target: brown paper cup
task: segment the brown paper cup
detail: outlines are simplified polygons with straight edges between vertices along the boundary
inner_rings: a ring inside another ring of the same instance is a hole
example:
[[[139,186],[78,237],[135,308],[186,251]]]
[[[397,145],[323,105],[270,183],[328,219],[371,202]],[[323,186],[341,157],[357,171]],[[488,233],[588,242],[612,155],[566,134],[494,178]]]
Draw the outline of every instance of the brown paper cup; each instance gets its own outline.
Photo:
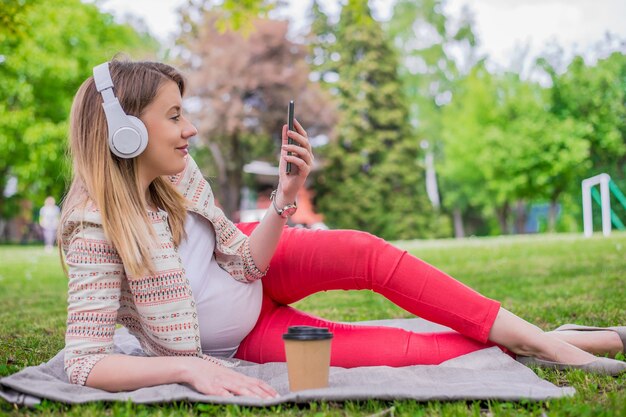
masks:
[[[292,326],[283,336],[287,363],[290,391],[299,391],[303,390],[328,387],[330,360],[330,353],[332,334],[325,328],[320,328],[308,326]]]

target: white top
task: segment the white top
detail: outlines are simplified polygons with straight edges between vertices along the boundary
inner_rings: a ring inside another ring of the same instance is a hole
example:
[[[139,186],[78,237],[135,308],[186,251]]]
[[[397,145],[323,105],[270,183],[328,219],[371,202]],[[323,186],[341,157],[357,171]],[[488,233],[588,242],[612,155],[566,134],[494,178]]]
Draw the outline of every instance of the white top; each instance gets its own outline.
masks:
[[[233,357],[242,340],[253,328],[260,314],[262,299],[262,284],[260,280],[248,284],[237,281],[218,265],[214,257],[215,239],[215,232],[210,222],[200,215],[188,212],[185,227],[187,239],[180,243],[179,251],[186,275],[190,282],[197,310],[202,349],[205,354],[218,357]]]
[[[44,205],[39,212],[39,221],[41,226],[45,229],[55,229],[58,227],[60,215],[60,208],[55,205]]]

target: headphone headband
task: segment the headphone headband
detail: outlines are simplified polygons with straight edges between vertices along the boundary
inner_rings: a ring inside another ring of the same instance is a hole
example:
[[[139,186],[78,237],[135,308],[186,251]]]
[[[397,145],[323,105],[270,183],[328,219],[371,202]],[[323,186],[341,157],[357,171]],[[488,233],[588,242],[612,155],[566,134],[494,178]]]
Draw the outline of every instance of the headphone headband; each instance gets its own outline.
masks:
[[[110,75],[109,68],[109,63],[105,62],[93,68],[94,79],[97,91],[101,92],[105,89],[113,87],[113,82]]]

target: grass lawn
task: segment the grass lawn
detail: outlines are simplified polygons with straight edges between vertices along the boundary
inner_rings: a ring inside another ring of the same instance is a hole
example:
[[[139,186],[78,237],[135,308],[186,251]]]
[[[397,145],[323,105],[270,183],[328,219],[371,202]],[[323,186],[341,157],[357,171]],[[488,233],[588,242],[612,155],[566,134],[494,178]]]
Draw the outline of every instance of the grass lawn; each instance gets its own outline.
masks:
[[[470,239],[458,241],[450,240],[396,242],[399,246],[435,265],[486,295],[501,301],[506,308],[545,329],[550,329],[568,321],[596,325],[626,325],[626,233],[614,233],[610,238],[594,237],[588,240],[579,235],[552,235]],[[249,415],[314,416],[423,416],[545,416],[626,416],[626,374],[617,378],[588,375],[580,371],[560,372],[536,369],[540,376],[558,385],[568,385],[576,388],[577,394],[572,398],[537,403],[481,401],[477,402],[419,403],[412,401],[380,402],[313,403],[307,406],[284,405],[265,409],[182,403],[152,406],[135,405],[128,403],[103,403],[75,406],[46,402],[34,410],[18,409],[0,399],[0,415],[136,416]],[[63,348],[67,283],[56,255],[45,254],[42,247],[0,246],[0,376],[5,376],[47,360]],[[298,307],[330,319],[346,321],[411,316],[383,298],[371,292],[333,292],[314,295],[298,303]]]

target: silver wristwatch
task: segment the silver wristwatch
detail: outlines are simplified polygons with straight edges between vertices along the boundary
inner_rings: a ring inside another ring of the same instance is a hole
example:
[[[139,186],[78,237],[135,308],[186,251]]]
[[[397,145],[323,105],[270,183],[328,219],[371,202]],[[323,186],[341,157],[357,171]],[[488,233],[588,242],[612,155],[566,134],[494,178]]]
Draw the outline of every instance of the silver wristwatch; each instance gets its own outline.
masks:
[[[270,196],[270,200],[271,200],[274,208],[279,216],[283,218],[287,218],[292,215],[297,211],[297,205],[295,201],[291,204],[285,205],[281,210],[276,204],[276,198],[277,190],[273,190]]]

